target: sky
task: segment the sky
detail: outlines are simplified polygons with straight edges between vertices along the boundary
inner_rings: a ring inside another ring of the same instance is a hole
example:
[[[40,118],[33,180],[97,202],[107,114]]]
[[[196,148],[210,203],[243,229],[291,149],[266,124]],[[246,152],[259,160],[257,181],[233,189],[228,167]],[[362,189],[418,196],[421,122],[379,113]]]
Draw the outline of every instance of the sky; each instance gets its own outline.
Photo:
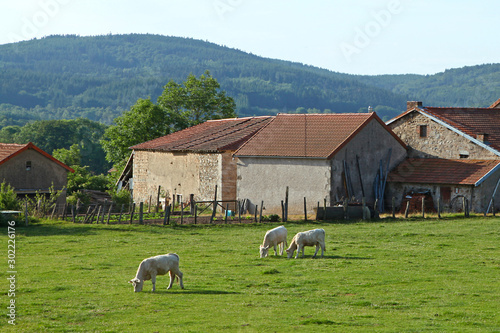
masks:
[[[449,69],[491,63],[500,63],[500,50],[498,20],[500,1],[495,0],[257,0],[18,0],[0,0],[0,45],[58,34],[73,34],[84,36],[115,34],[144,33],[193,38],[207,41],[264,57],[297,62],[343,73],[372,75],[387,74],[434,74]]]

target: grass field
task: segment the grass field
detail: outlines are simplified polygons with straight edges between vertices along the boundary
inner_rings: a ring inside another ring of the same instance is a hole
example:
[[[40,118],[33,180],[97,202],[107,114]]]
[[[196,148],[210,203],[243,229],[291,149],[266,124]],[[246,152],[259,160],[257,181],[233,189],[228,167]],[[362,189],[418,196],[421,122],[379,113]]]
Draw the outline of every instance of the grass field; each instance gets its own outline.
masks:
[[[7,226],[0,238],[5,251],[2,273],[3,286],[1,332],[371,332],[500,332],[500,218],[456,218],[434,219],[384,220],[344,224],[330,223],[286,223],[289,242],[296,232],[320,227],[326,230],[326,252],[324,258],[312,259],[313,247],[306,248],[306,258],[297,260],[271,256],[260,260],[258,253],[265,231],[280,224],[266,224],[203,226],[87,225],[64,222],[42,222],[28,227],[16,226],[16,286],[15,297],[8,296],[9,283],[7,279]],[[180,257],[180,268],[184,275],[184,291],[176,284],[168,291],[168,276],[158,276],[156,293],[151,292],[151,281],[146,281],[143,293],[135,293],[128,281],[134,277],[140,261],[146,257],[175,251]],[[16,327],[8,324],[7,307],[11,298],[16,302]]]

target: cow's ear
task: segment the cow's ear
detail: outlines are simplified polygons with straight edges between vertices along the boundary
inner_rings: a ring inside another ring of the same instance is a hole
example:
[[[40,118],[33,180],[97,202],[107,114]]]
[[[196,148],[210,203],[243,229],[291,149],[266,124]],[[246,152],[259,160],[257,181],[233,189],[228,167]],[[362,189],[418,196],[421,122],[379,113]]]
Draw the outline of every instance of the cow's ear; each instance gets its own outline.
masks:
[[[269,245],[264,248],[267,250],[270,248],[270,245]]]

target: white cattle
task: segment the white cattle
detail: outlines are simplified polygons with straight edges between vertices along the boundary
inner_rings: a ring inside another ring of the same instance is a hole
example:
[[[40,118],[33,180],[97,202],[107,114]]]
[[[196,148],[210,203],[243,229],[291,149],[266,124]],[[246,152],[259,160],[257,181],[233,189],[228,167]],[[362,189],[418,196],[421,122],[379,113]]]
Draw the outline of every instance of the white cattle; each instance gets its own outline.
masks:
[[[277,245],[280,249],[280,255],[283,255],[283,251],[287,244],[287,230],[284,226],[280,226],[273,229],[267,231],[264,237],[263,243],[260,247],[260,258],[267,257],[270,246],[273,246],[275,257],[277,254]]]
[[[290,247],[286,250],[288,258],[292,258],[295,250],[297,250],[297,253],[295,257],[297,259],[301,250],[302,252],[302,257],[304,257],[304,246],[316,246],[316,250],[313,258],[316,256],[320,246],[321,248],[321,256],[322,258],[324,253],[325,247],[325,233],[324,229],[316,229],[297,233],[293,238],[291,242]]]
[[[183,275],[179,268],[179,256],[173,252],[165,255],[160,255],[145,259],[141,262],[137,271],[135,278],[134,278],[128,282],[134,285],[134,291],[138,292],[142,291],[144,282],[146,280],[152,280],[153,287],[152,291],[155,292],[156,275],[164,275],[168,272],[170,276],[170,283],[167,289],[172,287],[176,275],[179,280],[180,287],[184,290],[183,281]]]

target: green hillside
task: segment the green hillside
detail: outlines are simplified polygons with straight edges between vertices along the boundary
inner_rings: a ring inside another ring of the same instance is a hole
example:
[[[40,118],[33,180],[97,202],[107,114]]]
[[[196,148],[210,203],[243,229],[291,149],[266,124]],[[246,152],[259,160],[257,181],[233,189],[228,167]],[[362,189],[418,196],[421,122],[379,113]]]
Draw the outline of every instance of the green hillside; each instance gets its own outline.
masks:
[[[0,126],[33,119],[49,119],[72,118],[82,116],[93,120],[109,123],[124,110],[128,109],[137,99],[150,97],[155,100],[169,80],[182,81],[191,73],[198,76],[208,69],[224,90],[236,100],[238,115],[257,115],[308,109],[317,109],[322,112],[356,112],[360,109],[366,110],[369,105],[398,109],[404,104],[406,98],[381,88],[364,84],[350,76],[295,63],[262,58],[233,49],[198,40],[152,35],[110,35],[94,37],[57,36],[0,46],[0,113],[4,119]]]
[[[181,83],[191,73],[198,76],[208,69],[228,95],[236,99],[238,116],[271,115],[280,112],[364,112],[371,105],[379,115],[388,120],[404,109],[407,99],[421,99],[425,105],[438,105],[487,106],[500,97],[500,64],[487,65],[451,70],[431,76],[408,75],[358,76],[339,73],[291,62],[263,58],[237,50],[198,40],[165,36],[132,34],[89,37],[67,36],[54,36],[11,44],[0,45],[0,127],[11,125],[22,125],[31,120],[50,119],[70,119],[82,117],[108,124],[140,98],[150,97],[155,101],[163,90],[163,86],[171,79]]]

